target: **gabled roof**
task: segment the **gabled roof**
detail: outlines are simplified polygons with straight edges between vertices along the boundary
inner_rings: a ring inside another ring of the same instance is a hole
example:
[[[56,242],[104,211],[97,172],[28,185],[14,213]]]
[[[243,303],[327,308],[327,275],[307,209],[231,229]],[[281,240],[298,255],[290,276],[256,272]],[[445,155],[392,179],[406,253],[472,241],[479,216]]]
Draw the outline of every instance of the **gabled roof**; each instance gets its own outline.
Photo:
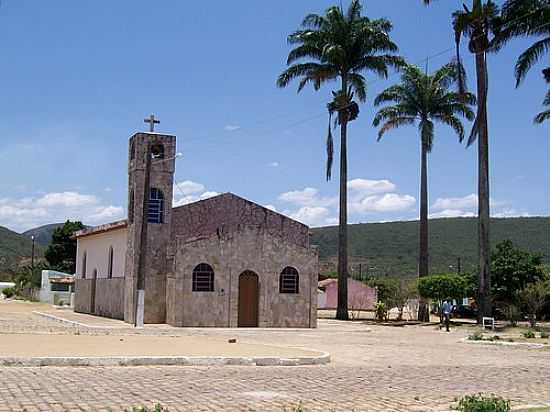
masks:
[[[260,228],[274,235],[278,235],[290,242],[305,247],[309,247],[309,229],[306,225],[258,204],[231,193],[226,193],[174,208],[172,212],[172,230],[173,236],[183,237],[185,239],[193,239],[210,236],[216,233],[234,231],[246,226]]]
[[[74,233],[74,237],[80,238],[87,236],[94,235],[124,228],[128,226],[128,222],[125,218],[124,220],[122,220],[86,229],[81,230]]]

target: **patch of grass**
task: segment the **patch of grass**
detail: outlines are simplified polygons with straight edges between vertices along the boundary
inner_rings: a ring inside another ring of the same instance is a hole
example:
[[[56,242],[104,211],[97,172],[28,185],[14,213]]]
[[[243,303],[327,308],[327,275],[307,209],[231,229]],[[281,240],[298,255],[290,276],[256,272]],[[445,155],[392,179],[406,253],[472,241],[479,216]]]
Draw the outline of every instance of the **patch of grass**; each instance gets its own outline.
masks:
[[[524,338],[529,339],[534,339],[536,336],[534,332],[535,331],[529,330],[526,331],[522,333],[522,335]]]
[[[469,395],[465,396],[459,400],[455,410],[466,412],[510,412],[511,410],[509,401],[494,395],[486,395],[479,393],[481,394]]]
[[[483,335],[481,331],[477,330],[467,337],[468,340],[476,341],[480,341],[483,340]]]

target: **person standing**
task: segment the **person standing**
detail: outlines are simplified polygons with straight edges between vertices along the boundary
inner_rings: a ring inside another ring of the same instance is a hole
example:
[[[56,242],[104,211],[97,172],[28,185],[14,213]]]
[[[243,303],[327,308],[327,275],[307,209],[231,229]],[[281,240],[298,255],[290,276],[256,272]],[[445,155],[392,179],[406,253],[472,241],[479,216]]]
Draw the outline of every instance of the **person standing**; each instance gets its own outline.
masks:
[[[443,319],[447,333],[448,332],[450,331],[449,327],[450,323],[450,318],[452,310],[452,306],[451,299],[447,299],[443,304],[442,308],[443,318]]]

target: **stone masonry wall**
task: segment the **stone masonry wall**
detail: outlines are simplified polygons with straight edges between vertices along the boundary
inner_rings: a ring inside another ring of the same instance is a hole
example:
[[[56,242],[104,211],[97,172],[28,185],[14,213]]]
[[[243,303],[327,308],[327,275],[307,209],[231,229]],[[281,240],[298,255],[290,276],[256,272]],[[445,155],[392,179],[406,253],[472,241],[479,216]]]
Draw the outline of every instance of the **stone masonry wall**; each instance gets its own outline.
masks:
[[[316,327],[317,321],[316,313],[317,301],[318,253],[315,249],[299,247],[267,232],[261,228],[241,226],[237,231],[189,242],[178,237],[174,262],[174,274],[169,276],[167,284],[167,322],[175,326],[197,326],[236,327],[238,323],[239,275],[247,269],[257,273],[259,280],[259,327]],[[192,271],[199,263],[208,263],[213,267],[215,274],[215,285],[214,292],[192,292]],[[299,295],[279,294],[279,274],[287,266],[295,267],[299,273]]]
[[[284,241],[306,248],[309,247],[309,228],[301,223],[230,193],[226,193],[218,196],[179,207],[173,209],[172,224],[173,239],[180,237],[187,240],[193,240],[208,237],[214,234],[221,235],[245,226],[262,228],[266,233],[279,237]]]

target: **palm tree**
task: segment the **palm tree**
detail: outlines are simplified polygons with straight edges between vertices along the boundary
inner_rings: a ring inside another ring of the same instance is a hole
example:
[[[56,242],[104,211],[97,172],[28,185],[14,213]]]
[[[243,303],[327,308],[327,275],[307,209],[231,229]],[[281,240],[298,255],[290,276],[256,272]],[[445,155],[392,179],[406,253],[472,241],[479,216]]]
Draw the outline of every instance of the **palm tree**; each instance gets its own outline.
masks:
[[[439,69],[432,75],[425,74],[416,66],[409,65],[404,68],[400,83],[385,90],[374,101],[375,106],[391,102],[395,104],[380,109],[374,118],[373,125],[377,127],[382,124],[378,134],[379,141],[387,131],[406,125],[417,125],[420,131],[421,149],[420,215],[419,259],[418,272],[419,277],[427,276],[429,271],[428,208],[428,173],[427,158],[433,147],[434,131],[434,122],[439,122],[450,126],[458,136],[461,142],[464,137],[464,128],[459,117],[464,117],[472,121],[475,116],[470,106],[475,104],[475,97],[469,93],[462,95],[449,88],[457,82],[459,70],[456,64],[447,64]],[[422,321],[429,321],[429,313],[427,303],[422,301],[419,307],[418,319]]]
[[[367,94],[366,80],[362,73],[372,72],[381,77],[387,77],[389,68],[400,66],[404,61],[395,54],[399,47],[390,39],[389,35],[393,25],[386,19],[373,20],[361,15],[362,7],[359,0],[353,0],[346,12],[340,7],[334,6],[327,9],[324,15],[310,14],[303,19],[302,28],[288,35],[288,42],[295,47],[290,51],[287,61],[288,68],[279,76],[277,83],[278,87],[286,87],[293,79],[300,79],[298,93],[310,82],[317,91],[325,82],[340,80],[340,90],[332,92],[334,99],[328,104],[329,118],[329,128],[327,140],[327,161],[326,178],[330,181],[333,158],[333,143],[331,131],[331,116],[336,113],[336,122],[340,127],[340,188],[338,252],[338,305],[336,317],[343,320],[348,319],[347,290],[348,265],[347,244],[347,127],[349,122],[355,120],[359,113],[359,106],[354,99],[355,95],[360,102],[365,102]]]
[[[528,48],[519,56],[515,66],[516,88],[523,81],[530,70],[550,49],[550,1],[546,0],[507,0],[502,7],[497,34],[495,41],[495,46],[499,48],[513,38],[518,37],[526,37],[537,36],[541,38]]]
[[[525,78],[530,70],[550,49],[550,1],[546,0],[507,0],[502,7],[498,31],[495,41],[495,48],[500,48],[510,40],[516,37],[525,37],[530,36],[541,37],[537,41],[528,48],[519,56],[515,66],[516,87],[518,87]],[[541,123],[549,117],[548,110],[539,114],[535,118],[535,123]],[[550,82],[550,67],[543,69],[543,74],[547,82]],[[546,96],[543,105],[550,105],[550,91]]]
[[[535,120],[534,118],[535,123],[540,124],[549,119],[550,119],[550,109],[548,109],[536,115]],[[547,83],[550,83],[550,68],[546,68],[548,69],[543,70],[543,72],[545,79]],[[543,103],[545,106],[550,106],[550,90],[546,95],[544,100]]]
[[[470,52],[475,55],[475,60],[477,87],[477,113],[467,143],[468,147],[477,140],[478,144],[478,230],[479,252],[479,317],[491,316],[492,312],[490,277],[490,248],[489,233],[490,217],[489,162],[489,148],[487,110],[488,80],[487,59],[487,53],[492,50],[492,43],[498,23],[498,6],[492,1],[472,0],[473,4],[471,8],[464,4],[463,9],[453,13],[453,28],[455,36],[457,55],[457,63],[461,68],[460,44],[463,36],[468,37],[468,47]],[[458,78],[460,93],[465,94],[465,74],[460,68]],[[424,4],[429,4],[434,0],[422,0]]]

